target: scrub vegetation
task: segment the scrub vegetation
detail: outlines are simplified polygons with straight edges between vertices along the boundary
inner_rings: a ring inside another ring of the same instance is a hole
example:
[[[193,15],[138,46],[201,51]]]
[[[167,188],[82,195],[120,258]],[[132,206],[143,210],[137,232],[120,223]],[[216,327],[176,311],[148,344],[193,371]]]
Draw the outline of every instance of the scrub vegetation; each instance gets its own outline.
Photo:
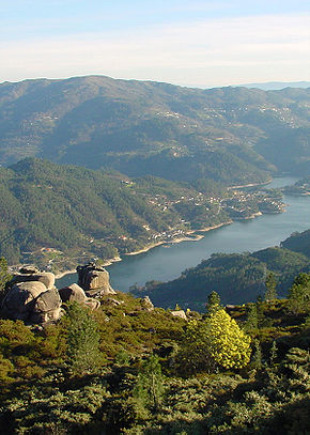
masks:
[[[223,307],[216,291],[209,295],[204,313],[186,310],[186,319],[174,316],[172,312],[159,308],[146,308],[142,300],[129,294],[119,293],[114,296],[115,303],[104,296],[101,300],[101,308],[94,312],[75,303],[67,304],[65,314],[57,324],[26,326],[24,322],[0,319],[0,372],[1,386],[0,427],[5,429],[5,434],[160,434],[240,434],[309,433],[309,402],[310,380],[309,376],[310,312],[310,275],[302,274],[295,278],[287,299],[278,299],[274,293],[245,305]],[[268,287],[272,290],[272,277],[268,277]],[[7,278],[1,274],[2,289]]]

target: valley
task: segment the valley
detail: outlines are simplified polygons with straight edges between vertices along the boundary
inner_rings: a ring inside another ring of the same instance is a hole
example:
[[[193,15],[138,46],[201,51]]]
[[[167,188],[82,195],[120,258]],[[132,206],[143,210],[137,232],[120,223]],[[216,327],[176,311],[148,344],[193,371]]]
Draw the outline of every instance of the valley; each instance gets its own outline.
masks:
[[[293,233],[297,231],[301,233],[309,228],[309,198],[300,196],[285,196],[286,212],[279,214],[270,214],[261,216],[251,220],[236,221],[232,224],[204,233],[200,233],[203,237],[198,241],[185,241],[179,244],[169,244],[169,249],[165,249],[165,245],[157,247],[147,252],[134,256],[123,256],[122,261],[107,267],[113,287],[122,291],[127,291],[131,288],[142,288],[148,281],[150,289],[153,283],[163,283],[160,288],[165,289],[165,282],[175,280],[191,268],[195,267],[203,260],[208,260],[214,253],[236,254],[237,259],[239,254],[263,250],[270,247],[277,247]],[[239,295],[232,289],[228,293],[218,284],[213,284],[208,287],[206,283],[197,286],[202,288],[202,296],[190,291],[191,286],[188,282],[184,303],[191,307],[197,303],[200,306],[204,304],[207,292],[213,290],[215,285],[225,303],[236,303],[255,298],[258,293],[262,291],[262,287],[258,285],[253,287],[253,293],[248,293],[246,284]],[[159,305],[168,306],[174,306],[177,298],[180,304],[180,292],[172,293],[167,290],[161,295],[159,290],[156,295],[156,301]],[[288,177],[276,179],[270,184],[270,188],[279,188],[296,182],[296,178]],[[74,275],[70,275],[61,279],[62,285],[74,281]],[[259,284],[264,273],[264,266],[258,277]],[[287,293],[284,286],[281,291],[283,296]],[[284,269],[285,261],[279,263]],[[307,264],[307,260],[300,263],[305,266]],[[279,251],[270,251],[277,255]],[[289,263],[293,262],[293,258],[290,258]],[[225,263],[225,255],[223,261],[223,268]]]
[[[2,220],[0,224],[1,255],[17,268],[20,263],[36,263],[40,268],[60,274],[74,269],[76,264],[91,260],[110,267],[112,280],[116,279],[116,287],[125,290],[134,285],[140,286],[150,281],[175,279],[184,270],[195,265],[215,252],[238,252],[266,248],[273,241],[276,246],[294,231],[308,228],[297,224],[302,215],[294,216],[295,228],[289,225],[282,231],[274,222],[281,222],[282,216],[288,217],[293,209],[297,213],[300,196],[283,198],[280,190],[266,187],[271,178],[281,174],[307,176],[310,155],[309,134],[309,89],[287,89],[272,91],[231,87],[205,90],[185,88],[157,82],[116,80],[99,75],[61,80],[35,80],[0,84],[1,139],[0,154],[2,184],[0,194]],[[143,276],[125,273],[125,282],[112,277],[114,270],[153,256],[159,251],[169,272],[153,273],[153,269],[161,270],[162,266],[138,267],[145,272]],[[284,194],[308,194],[309,184],[306,177],[302,184],[284,188]],[[213,246],[208,243],[218,233],[222,239]],[[225,241],[225,233],[234,235],[235,239]],[[253,243],[247,230],[254,227]],[[184,249],[185,261],[176,254]]]
[[[179,241],[185,238],[198,238],[193,233],[225,224],[237,219],[242,220],[257,216],[262,213],[281,212],[283,208],[280,191],[269,190],[264,187],[252,193],[231,189],[207,179],[203,180],[195,187],[187,183],[174,182],[150,176],[133,179],[114,171],[96,171],[68,165],[57,165],[46,160],[27,158],[8,168],[0,168],[0,175],[2,182],[0,193],[0,209],[2,217],[0,224],[0,254],[8,260],[9,264],[34,263],[41,268],[58,274],[73,268],[76,263],[82,263],[94,258],[102,264],[106,264],[128,253],[144,250],[172,241]]]
[[[0,435],[310,435],[310,112],[309,51],[309,2],[276,2],[180,1],[14,1],[1,3],[0,164]]]

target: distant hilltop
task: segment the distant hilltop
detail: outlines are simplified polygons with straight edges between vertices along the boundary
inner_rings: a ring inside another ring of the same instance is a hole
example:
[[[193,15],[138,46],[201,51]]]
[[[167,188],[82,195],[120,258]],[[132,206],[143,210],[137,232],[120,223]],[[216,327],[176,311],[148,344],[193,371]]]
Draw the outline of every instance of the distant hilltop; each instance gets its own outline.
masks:
[[[237,87],[255,88],[260,89],[265,91],[272,90],[281,90],[287,88],[308,88],[310,87],[310,83],[309,81],[287,82],[280,82],[276,81],[274,82],[255,83],[245,84],[240,85]]]

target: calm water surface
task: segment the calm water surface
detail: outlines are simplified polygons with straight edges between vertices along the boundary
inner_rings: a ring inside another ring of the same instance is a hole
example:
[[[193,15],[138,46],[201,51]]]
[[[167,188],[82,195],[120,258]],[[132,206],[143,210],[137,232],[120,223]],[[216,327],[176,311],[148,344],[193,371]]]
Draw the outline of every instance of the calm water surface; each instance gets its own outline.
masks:
[[[248,221],[238,221],[231,224],[206,233],[204,238],[199,241],[187,241],[172,245],[168,248],[160,246],[149,251],[135,256],[125,256],[121,262],[115,263],[107,268],[110,274],[111,283],[113,288],[126,292],[132,284],[137,284],[141,285],[150,280],[168,281],[177,277],[187,268],[195,266],[203,259],[209,258],[212,253],[219,252],[228,253],[237,252],[254,251],[268,247],[277,245],[295,231],[303,231],[310,228],[310,197],[302,197],[284,196],[284,201],[287,205],[286,212],[278,215],[264,215]],[[279,187],[296,183],[297,178],[289,177],[282,177],[274,180],[268,187]],[[76,281],[76,274],[66,276],[57,282],[58,288]]]

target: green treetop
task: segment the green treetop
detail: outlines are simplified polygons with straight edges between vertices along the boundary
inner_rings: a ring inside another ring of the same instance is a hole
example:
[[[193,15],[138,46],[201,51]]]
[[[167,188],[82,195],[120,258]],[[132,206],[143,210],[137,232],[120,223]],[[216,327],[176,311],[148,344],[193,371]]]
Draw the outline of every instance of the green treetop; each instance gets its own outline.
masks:
[[[206,308],[208,316],[213,314],[217,311],[222,308],[220,304],[221,304],[220,296],[219,295],[216,291],[212,291],[208,296],[207,301]]]
[[[292,286],[289,291],[288,300],[288,306],[291,311],[296,314],[309,311],[310,305],[310,274],[302,273],[295,278]]]
[[[213,371],[217,369],[237,369],[245,367],[249,363],[251,350],[250,345],[251,339],[244,331],[240,329],[235,320],[231,318],[227,312],[223,309],[219,309],[211,314],[204,320],[200,322],[196,320],[189,322],[186,332],[185,339],[185,345],[180,354],[180,361],[185,371],[195,372],[204,371]]]

